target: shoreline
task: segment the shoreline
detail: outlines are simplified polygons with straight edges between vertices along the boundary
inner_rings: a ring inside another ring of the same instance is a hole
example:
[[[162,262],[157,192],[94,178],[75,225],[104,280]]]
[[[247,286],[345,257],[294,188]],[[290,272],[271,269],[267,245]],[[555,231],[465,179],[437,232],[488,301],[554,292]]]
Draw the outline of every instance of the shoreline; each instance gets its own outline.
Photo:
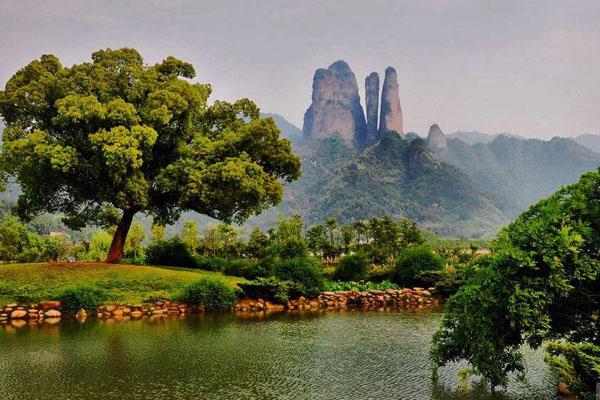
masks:
[[[315,298],[309,299],[302,297],[288,301],[287,304],[279,304],[261,299],[241,299],[229,310],[207,312],[203,305],[193,305],[165,300],[132,304],[107,303],[91,311],[81,309],[76,314],[64,310],[60,300],[45,301],[35,304],[22,304],[14,303],[8,304],[0,309],[0,326],[11,326],[15,328],[44,324],[54,325],[66,320],[77,320],[84,323],[87,319],[122,321],[171,317],[185,317],[191,315],[207,314],[266,315],[274,313],[305,311],[318,312],[336,312],[351,310],[374,311],[382,312],[411,309],[428,309],[443,304],[443,298],[433,295],[432,291],[423,288],[405,289],[400,290],[372,290],[364,292],[343,291],[331,292],[323,292]]]

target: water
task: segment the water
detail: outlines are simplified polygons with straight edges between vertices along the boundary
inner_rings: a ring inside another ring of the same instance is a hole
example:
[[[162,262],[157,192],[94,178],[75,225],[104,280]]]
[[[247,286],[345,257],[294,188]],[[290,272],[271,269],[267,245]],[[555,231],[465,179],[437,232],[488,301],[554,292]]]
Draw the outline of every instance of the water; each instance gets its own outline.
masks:
[[[88,321],[84,325],[74,321],[48,326],[0,329],[0,399],[145,399],[416,399],[547,400],[553,397],[554,387],[540,351],[527,351],[529,384],[511,384],[507,391],[491,394],[476,384],[468,396],[455,395],[456,372],[465,365],[453,365],[440,369],[437,384],[432,379],[427,356],[431,336],[439,324],[441,313],[434,311],[415,312],[405,311],[396,313],[367,312],[283,314],[261,318],[253,317],[243,318],[232,315],[214,315],[195,318],[128,321],[113,323]]]

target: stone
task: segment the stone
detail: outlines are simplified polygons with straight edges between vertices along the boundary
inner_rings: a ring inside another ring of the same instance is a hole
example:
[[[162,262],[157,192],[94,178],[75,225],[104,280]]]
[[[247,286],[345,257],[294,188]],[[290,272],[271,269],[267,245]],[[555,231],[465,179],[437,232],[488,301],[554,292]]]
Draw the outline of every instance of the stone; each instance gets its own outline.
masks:
[[[86,310],[82,308],[76,313],[75,318],[80,321],[87,319],[87,315],[88,317]]]
[[[116,308],[114,305],[108,305],[105,307],[105,311],[108,312],[112,313]]]
[[[19,319],[23,318],[27,316],[27,312],[24,310],[15,310],[11,312],[11,319]]]
[[[427,139],[427,146],[436,151],[442,151],[448,149],[448,142],[446,137],[443,132],[437,124],[434,124],[430,127]]]
[[[49,310],[44,313],[45,317],[50,318],[60,318],[62,314],[61,313],[61,312],[57,310],[52,309],[50,310]]]
[[[130,312],[130,316],[133,318],[139,318],[144,314],[141,311],[137,310]]]
[[[391,66],[385,69],[385,75],[382,90],[379,129],[380,136],[391,131],[397,132],[399,135],[404,136],[403,125],[403,118],[399,95],[399,87],[396,70]]]
[[[321,68],[316,71],[313,78],[312,95],[312,103],[305,113],[304,117],[303,132],[304,139],[322,139],[337,135],[349,144],[361,147],[366,144],[367,128],[363,109],[360,100],[356,78],[346,61],[340,60],[332,64],[327,69]]]
[[[375,72],[373,72],[367,76],[365,80],[365,105],[367,129],[367,142],[368,144],[376,142],[379,138],[378,126],[379,108],[379,88],[380,84],[379,75]]]
[[[8,304],[7,303],[6,308],[10,308],[13,309],[17,307],[19,305],[15,303],[10,303],[12,304]]]
[[[124,313],[122,309],[117,309],[113,311],[112,314],[113,317],[121,317],[125,314]]]
[[[62,305],[60,301],[44,301],[46,302],[42,302],[39,304],[39,308],[45,312],[46,311],[53,309],[59,309],[63,306]]]

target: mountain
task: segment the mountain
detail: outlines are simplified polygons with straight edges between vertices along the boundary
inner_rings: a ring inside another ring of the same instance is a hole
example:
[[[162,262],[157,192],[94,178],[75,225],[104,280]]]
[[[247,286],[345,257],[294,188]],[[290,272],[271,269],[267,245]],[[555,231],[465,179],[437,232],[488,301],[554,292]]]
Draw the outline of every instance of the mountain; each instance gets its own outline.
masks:
[[[596,134],[584,134],[571,138],[575,141],[581,145],[595,152],[600,153],[600,135]]]
[[[331,64],[327,69],[321,68],[316,70],[313,78],[311,103],[304,115],[303,130],[303,138],[307,141],[315,139],[323,139],[334,136],[340,136],[346,143],[359,149],[363,148],[376,142],[388,132],[394,132],[400,136],[404,136],[402,111],[399,95],[399,87],[396,70],[392,67],[386,67],[380,102],[379,104],[379,75],[374,71],[365,78],[365,99],[366,117],[361,104],[356,77],[347,63],[341,59]]]
[[[468,175],[476,183],[483,188],[495,194],[498,207],[511,217],[523,210],[541,198],[548,196],[562,186],[575,182],[581,174],[597,168],[600,163],[600,155],[582,146],[572,139],[555,137],[548,141],[536,139],[525,139],[498,134],[490,143],[476,143],[471,145],[459,139],[448,138],[446,148],[432,147],[439,159],[455,166]]]
[[[299,144],[302,139],[302,130],[297,127],[286,120],[285,118],[278,114],[272,113],[261,113],[260,116],[262,118],[272,118],[280,130],[283,138],[289,139],[291,143],[295,144]]]
[[[504,136],[522,139],[525,139],[518,135],[513,134],[504,132],[505,133],[491,134],[484,133],[474,130],[472,131],[458,131],[447,135],[448,138],[455,139],[459,139],[466,143],[470,144],[481,143],[490,143],[499,136]]]

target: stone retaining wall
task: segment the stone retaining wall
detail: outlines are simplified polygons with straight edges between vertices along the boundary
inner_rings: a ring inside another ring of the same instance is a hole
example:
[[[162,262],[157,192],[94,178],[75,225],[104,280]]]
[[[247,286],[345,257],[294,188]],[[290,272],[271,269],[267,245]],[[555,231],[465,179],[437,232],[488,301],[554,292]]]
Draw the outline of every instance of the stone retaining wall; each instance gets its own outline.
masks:
[[[278,304],[262,300],[243,299],[237,302],[232,311],[237,313],[252,312],[295,310],[328,310],[332,311],[350,309],[372,310],[405,308],[412,307],[425,307],[440,303],[440,299],[434,297],[432,293],[433,289],[414,288],[399,290],[374,290],[363,292],[340,291],[336,292],[324,292],[314,299],[300,297],[285,304]],[[35,304],[9,304],[0,309],[0,324],[11,324],[18,327],[27,324],[45,323],[52,324],[60,322],[63,317],[73,317],[81,321],[85,320],[89,317],[96,317],[100,319],[114,319],[121,320],[145,318],[157,318],[169,316],[183,316],[192,312],[201,313],[206,312],[202,306],[193,308],[186,304],[168,301],[164,300],[139,304],[110,304],[104,305],[91,312],[82,309],[74,315],[64,312],[60,301],[48,301]]]

